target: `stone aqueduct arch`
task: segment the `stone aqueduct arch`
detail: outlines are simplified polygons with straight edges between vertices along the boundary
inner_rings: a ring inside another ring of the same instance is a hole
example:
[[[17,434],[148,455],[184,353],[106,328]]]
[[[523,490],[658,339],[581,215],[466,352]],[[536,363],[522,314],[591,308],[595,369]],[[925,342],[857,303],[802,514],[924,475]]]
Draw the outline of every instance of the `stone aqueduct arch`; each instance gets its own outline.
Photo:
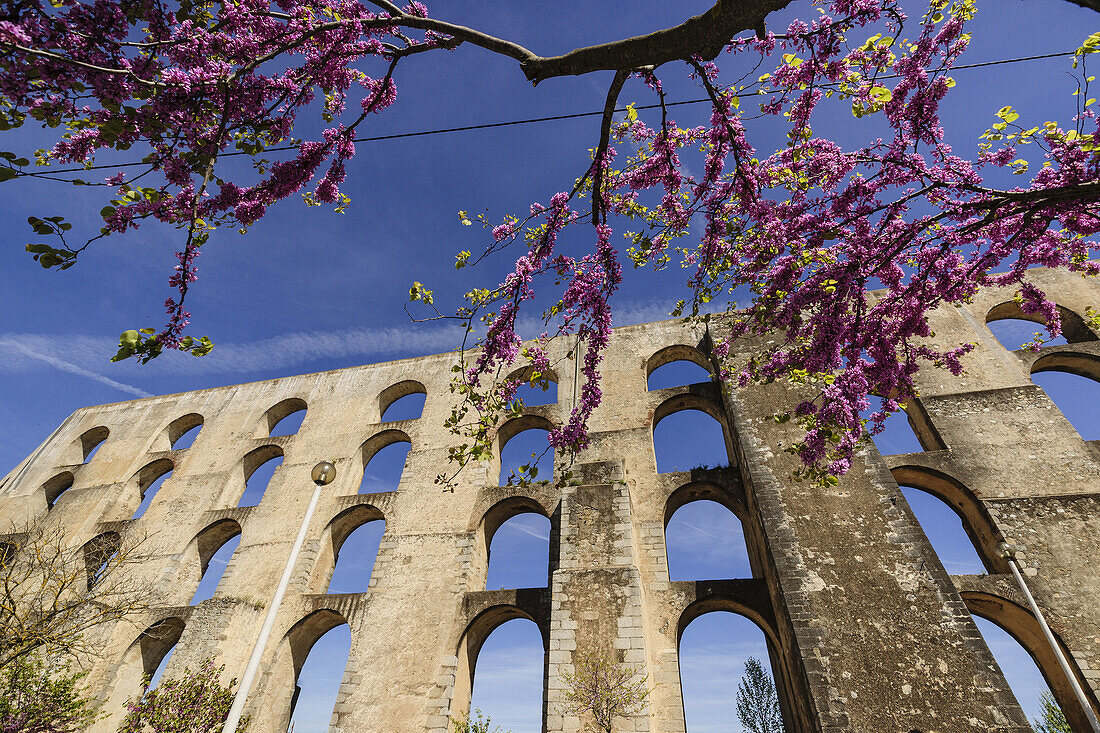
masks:
[[[647,391],[647,376],[668,361],[690,360],[714,374],[739,363],[736,343],[725,366],[708,356],[709,334],[677,320],[616,329],[603,364],[605,401],[593,417],[591,446],[567,468],[559,455],[553,480],[524,487],[500,486],[495,461],[468,467],[446,488],[435,483],[455,439],[442,425],[450,410],[451,354],[79,409],[36,453],[0,482],[0,517],[54,523],[86,555],[90,583],[100,562],[127,536],[151,536],[146,560],[129,571],[156,590],[152,607],[139,618],[97,631],[102,653],[87,678],[112,715],[94,729],[112,731],[137,679],[174,643],[168,676],[211,656],[232,677],[241,674],[312,491],[309,470],[322,458],[334,461],[338,478],[324,489],[247,705],[254,733],[282,733],[289,717],[296,677],[311,646],[325,632],[346,622],[353,642],[333,720],[334,730],[386,733],[444,733],[450,717],[467,710],[477,654],[492,629],[513,617],[533,620],[544,639],[544,732],[577,731],[582,722],[563,708],[563,682],[578,654],[600,651],[646,670],[650,692],[646,711],[620,730],[685,732],[678,660],[680,634],[693,619],[712,610],[739,613],[756,623],[767,637],[786,724],[791,731],[1027,731],[1031,730],[969,615],[989,617],[1015,635],[1035,658],[1072,722],[1082,717],[993,550],[1004,539],[1021,546],[1025,575],[1095,706],[1100,680],[1100,452],[1078,435],[1029,375],[1057,368],[1100,378],[1100,343],[1080,315],[1100,298],[1100,286],[1062,273],[1033,270],[1035,281],[1057,296],[1071,343],[1030,353],[1005,351],[984,324],[1014,315],[1011,293],[984,290],[966,307],[932,314],[938,340],[979,343],[961,379],[931,370],[921,373],[921,398],[908,406],[911,421],[924,432],[924,453],[884,457],[870,447],[838,485],[827,489],[790,479],[796,460],[782,449],[797,439],[796,427],[771,418],[806,395],[783,383],[742,388],[716,381]],[[744,526],[753,578],[669,581],[664,529],[677,508],[703,498],[728,506]],[[547,588],[484,590],[489,544],[501,523],[522,512],[537,512],[552,522]],[[727,467],[657,474],[652,437],[659,421],[684,408],[702,410],[721,423],[730,460]],[[989,571],[979,576],[948,576],[900,494],[898,482],[936,494],[958,513]],[[367,593],[323,593],[345,538],[362,523],[382,519],[387,523]],[[559,425],[573,408],[574,371],[563,346],[552,353],[558,403],[530,407],[522,417],[498,427],[497,448],[522,429]],[[412,444],[398,490],[359,495],[363,467],[378,450],[398,440]],[[238,533],[241,542],[213,598],[184,607],[213,552]],[[284,458],[258,506],[236,506],[245,481],[258,466],[278,455]],[[381,418],[391,403],[417,391],[428,395],[421,418],[384,423]],[[145,486],[169,468],[174,473],[140,519],[128,519]],[[309,411],[296,435],[270,436],[278,421],[302,408]],[[179,436],[200,424],[202,433],[191,448],[172,448]]]

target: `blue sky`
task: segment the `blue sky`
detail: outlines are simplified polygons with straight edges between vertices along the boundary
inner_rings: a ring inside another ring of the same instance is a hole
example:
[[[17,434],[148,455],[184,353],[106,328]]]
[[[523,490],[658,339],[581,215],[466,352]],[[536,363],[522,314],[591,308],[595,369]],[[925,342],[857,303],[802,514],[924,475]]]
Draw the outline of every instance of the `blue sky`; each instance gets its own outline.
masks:
[[[485,243],[481,229],[458,226],[458,209],[498,218],[566,187],[584,170],[598,122],[584,119],[364,144],[349,171],[350,212],[340,216],[287,200],[242,237],[228,231],[218,233],[199,257],[200,277],[189,302],[195,335],[210,335],[219,346],[203,360],[171,353],[145,366],[110,363],[120,330],[159,325],[179,231],[155,227],[100,243],[65,273],[42,271],[21,248],[30,239],[25,217],[64,214],[80,228],[97,228],[96,214],[104,203],[88,189],[41,183],[3,185],[0,216],[9,240],[0,257],[0,474],[12,469],[74,409],[89,405],[446,351],[457,345],[457,329],[439,324],[410,325],[402,307],[413,279],[435,288],[438,301],[447,306],[473,284],[495,284],[508,267],[505,259],[456,274],[453,254]],[[398,72],[398,104],[361,131],[377,135],[600,109],[609,79],[592,77],[552,80],[532,89],[511,62],[471,49],[459,49],[442,64],[415,57]],[[443,0],[429,4],[439,16],[485,29],[546,54],[663,27],[710,6],[707,0],[666,3],[632,0],[532,2]],[[1065,58],[956,72],[957,87],[944,104],[950,139],[962,154],[970,154],[998,108],[1011,103],[1027,121],[1069,120],[1073,88]],[[1061,0],[1000,0],[980,3],[968,63],[1070,50],[1096,27],[1096,15]],[[691,733],[731,717],[729,691],[748,653],[763,658],[761,639],[741,624],[704,617],[699,637],[716,640],[705,654],[719,655],[733,677],[714,676],[686,698]],[[630,272],[615,305],[617,326],[663,318],[682,292],[679,269],[663,274]],[[532,729],[500,705],[523,696],[492,687],[496,650],[509,665],[525,653],[523,624],[511,624],[492,635],[483,654],[474,698],[498,721],[518,732]],[[836,135],[852,143],[878,132],[873,123],[841,114],[833,120]],[[725,536],[729,530],[695,517],[669,546]],[[723,461],[721,454],[664,453],[657,434],[662,470]],[[1085,401],[1070,399],[1059,403],[1086,437],[1098,438],[1096,420],[1084,412]],[[370,481],[383,482],[404,460],[398,444],[372,462]],[[671,100],[700,97],[678,69],[664,75]],[[25,152],[49,143],[45,132],[28,130],[4,147]],[[683,126],[704,123],[708,111],[702,105],[677,108],[674,117]],[[762,149],[783,142],[779,128],[756,129]],[[810,7],[797,1],[771,22],[777,28]],[[632,82],[620,99],[650,104],[650,94]],[[325,703],[317,702],[314,723],[297,725],[298,733],[324,728]],[[1036,381],[1052,392],[1078,388],[1056,384],[1061,375],[1038,375]],[[684,652],[685,680],[701,664],[690,650]],[[566,249],[586,246],[586,233],[564,238]],[[704,572],[741,572],[721,563]],[[344,553],[371,555],[369,536],[361,549]],[[949,554],[947,541],[934,539],[941,554]],[[726,709],[714,702],[725,689]],[[521,669],[542,669],[528,660]],[[298,134],[316,133],[308,123]],[[1027,667],[1015,660],[1005,668]]]

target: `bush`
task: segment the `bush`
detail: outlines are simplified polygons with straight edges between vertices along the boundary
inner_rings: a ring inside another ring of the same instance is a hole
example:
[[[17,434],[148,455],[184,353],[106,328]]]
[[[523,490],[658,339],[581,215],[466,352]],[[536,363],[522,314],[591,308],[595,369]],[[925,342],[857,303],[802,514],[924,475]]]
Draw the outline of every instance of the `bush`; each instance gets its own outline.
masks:
[[[71,673],[68,664],[50,669],[36,656],[24,656],[6,665],[0,671],[0,733],[69,733],[86,729],[98,716],[96,708],[92,701],[85,697],[80,683],[85,673]]]
[[[127,702],[128,713],[118,733],[216,733],[221,730],[232,704],[236,679],[231,680],[227,686],[221,685],[220,678],[225,666],[214,667],[212,660],[206,659],[197,670],[185,669],[181,677],[162,681],[155,689],[149,690],[138,699]],[[237,728],[238,733],[246,731],[249,720],[243,717]]]

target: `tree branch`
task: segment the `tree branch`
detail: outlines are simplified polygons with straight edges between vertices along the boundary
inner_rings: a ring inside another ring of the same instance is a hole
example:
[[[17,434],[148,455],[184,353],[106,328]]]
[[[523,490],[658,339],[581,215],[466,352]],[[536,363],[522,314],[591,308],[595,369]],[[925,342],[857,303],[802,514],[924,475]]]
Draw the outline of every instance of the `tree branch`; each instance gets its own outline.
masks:
[[[560,56],[550,57],[536,57],[520,63],[527,78],[535,84],[548,78],[570,75],[581,75],[600,70],[630,70],[645,66],[658,66],[669,61],[680,60],[696,55],[706,60],[714,59],[730,40],[740,32],[762,28],[765,16],[788,5],[791,0],[718,0],[714,6],[702,14],[689,18],[679,25],[640,36],[577,49]]]

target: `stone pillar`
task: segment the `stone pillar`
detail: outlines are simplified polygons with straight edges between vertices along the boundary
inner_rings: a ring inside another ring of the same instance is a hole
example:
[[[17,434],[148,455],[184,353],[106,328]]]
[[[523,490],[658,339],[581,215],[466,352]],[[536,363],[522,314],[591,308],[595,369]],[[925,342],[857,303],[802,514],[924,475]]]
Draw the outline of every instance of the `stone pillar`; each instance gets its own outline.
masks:
[[[621,480],[621,468],[616,466],[611,473],[611,482],[564,487],[562,498],[560,560],[551,580],[551,623],[548,680],[548,711],[546,729],[551,733],[583,730],[583,719],[566,711],[564,702],[567,684],[565,675],[573,671],[575,663],[586,655],[600,655],[613,662],[637,666],[644,674],[645,656],[642,605],[641,578],[634,559],[629,493],[626,483]],[[616,719],[616,731],[649,731],[648,718],[643,714],[633,719]]]
[[[797,403],[798,395],[778,383],[749,390],[726,389],[724,399],[734,426],[750,506],[759,516],[767,554],[774,568],[768,580],[779,623],[790,634],[808,681],[809,698],[799,716],[806,719],[787,722],[794,730],[938,732],[977,730],[1026,733],[1031,727],[1003,679],[959,595],[915,520],[899,507],[900,493],[877,451],[862,452],[838,485],[827,488],[790,479],[799,459],[782,450],[799,439],[798,425],[777,425],[772,415]]]

